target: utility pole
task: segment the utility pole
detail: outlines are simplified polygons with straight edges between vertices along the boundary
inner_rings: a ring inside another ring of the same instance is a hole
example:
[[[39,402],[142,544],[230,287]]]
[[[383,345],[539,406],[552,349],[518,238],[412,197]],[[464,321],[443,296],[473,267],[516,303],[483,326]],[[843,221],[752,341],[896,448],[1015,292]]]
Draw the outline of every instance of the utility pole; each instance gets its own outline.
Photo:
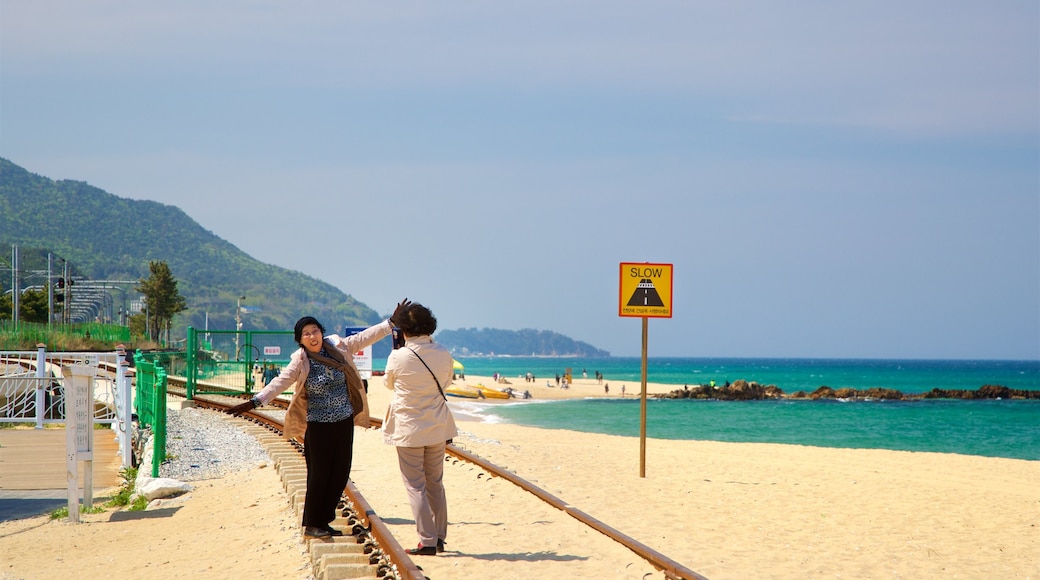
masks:
[[[54,285],[52,277],[52,262],[53,254],[48,251],[47,272],[47,283],[48,309],[48,317],[47,324],[49,330],[51,327],[53,322],[54,304]]]
[[[15,329],[17,329],[19,320],[20,301],[19,278],[19,254],[17,245],[12,245],[12,321]]]
[[[236,314],[236,324],[235,347],[235,360],[238,360],[239,350],[240,332],[242,328],[241,312],[242,310],[241,302],[247,298],[244,296],[240,296],[237,303]]]
[[[63,324],[71,324],[71,280],[69,274],[69,265],[67,261],[64,261],[62,278],[64,282],[63,285],[63,293],[64,295],[62,311],[62,320]]]

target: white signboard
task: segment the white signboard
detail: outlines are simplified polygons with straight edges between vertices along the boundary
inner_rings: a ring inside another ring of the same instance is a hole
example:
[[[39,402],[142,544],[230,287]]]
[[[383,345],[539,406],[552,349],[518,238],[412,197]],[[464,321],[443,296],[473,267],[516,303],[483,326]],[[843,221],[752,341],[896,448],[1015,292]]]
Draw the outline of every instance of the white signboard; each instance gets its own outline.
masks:
[[[67,472],[69,517],[72,522],[79,522],[79,484],[77,474],[79,461],[85,461],[84,474],[84,506],[90,506],[92,502],[92,478],[93,416],[93,391],[96,367],[81,365],[73,365],[63,369],[63,387],[65,400]]]
[[[281,354],[280,346],[264,346],[263,351],[264,356],[277,356]]]
[[[372,346],[370,345],[359,351],[354,353],[353,358],[354,363],[357,368],[362,379],[367,380],[371,378],[372,374]]]

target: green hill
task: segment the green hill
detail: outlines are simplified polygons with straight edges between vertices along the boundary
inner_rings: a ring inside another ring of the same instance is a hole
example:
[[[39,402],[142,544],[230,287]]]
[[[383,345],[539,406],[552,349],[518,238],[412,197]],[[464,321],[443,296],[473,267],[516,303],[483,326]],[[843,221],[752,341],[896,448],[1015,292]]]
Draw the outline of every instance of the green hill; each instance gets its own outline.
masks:
[[[10,246],[17,243],[21,249],[21,272],[46,270],[46,255],[49,251],[68,261],[74,274],[84,280],[137,280],[148,276],[148,261],[167,261],[190,308],[174,318],[174,337],[182,336],[187,325],[205,328],[207,312],[210,328],[234,329],[237,297],[246,295],[248,307],[258,309],[244,318],[244,329],[281,330],[291,328],[302,311],[313,314],[334,329],[347,325],[367,325],[381,320],[378,313],[330,284],[300,273],[259,262],[204,228],[175,206],[121,198],[82,182],[66,180],[55,181],[29,172],[7,160],[0,158],[0,245],[7,257],[0,257],[0,266],[9,272],[0,278],[0,289],[10,290]],[[36,274],[37,280],[26,278],[26,284],[44,284],[47,277]]]
[[[290,330],[301,313],[313,314],[331,329],[374,324],[382,318],[378,313],[330,284],[298,272],[262,263],[202,227],[179,208],[154,202],[121,198],[83,182],[51,179],[32,173],[0,157],[0,293],[11,289],[10,247],[18,244],[22,287],[46,285],[48,251],[68,262],[73,277],[83,288],[87,281],[136,281],[148,276],[148,261],[164,260],[169,266],[188,305],[188,310],[174,317],[173,339],[183,338],[187,326],[206,328],[217,329],[234,329],[238,296],[246,295],[249,314],[242,319],[245,330]],[[501,354],[555,356],[610,356],[606,352],[554,332],[525,329],[518,331],[487,329],[440,330],[436,338],[459,354]],[[135,282],[110,291],[114,301],[136,300]],[[377,344],[373,356],[382,357],[390,350],[388,339]],[[54,263],[53,273],[60,274],[62,263]]]

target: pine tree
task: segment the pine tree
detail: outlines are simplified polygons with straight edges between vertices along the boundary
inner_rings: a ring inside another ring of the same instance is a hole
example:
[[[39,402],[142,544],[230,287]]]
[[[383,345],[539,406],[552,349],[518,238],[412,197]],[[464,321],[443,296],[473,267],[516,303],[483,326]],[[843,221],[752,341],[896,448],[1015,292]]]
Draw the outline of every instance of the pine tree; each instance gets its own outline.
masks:
[[[150,276],[146,279],[141,279],[135,289],[143,295],[147,311],[147,322],[149,338],[157,341],[164,336],[168,337],[174,315],[187,309],[186,301],[180,294],[177,288],[177,281],[173,276],[168,265],[165,261],[149,261]]]

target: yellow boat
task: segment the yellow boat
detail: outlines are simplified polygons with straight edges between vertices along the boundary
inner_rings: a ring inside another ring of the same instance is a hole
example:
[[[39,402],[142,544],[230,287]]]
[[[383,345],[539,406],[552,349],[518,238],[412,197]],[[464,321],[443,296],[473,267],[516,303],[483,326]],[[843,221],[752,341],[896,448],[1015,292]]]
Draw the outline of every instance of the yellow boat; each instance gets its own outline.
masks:
[[[476,388],[480,390],[485,398],[494,399],[510,399],[510,393],[502,391],[477,383]]]
[[[484,398],[484,395],[481,389],[474,387],[463,385],[450,385],[445,391],[445,395],[464,398],[474,398],[472,399]]]

